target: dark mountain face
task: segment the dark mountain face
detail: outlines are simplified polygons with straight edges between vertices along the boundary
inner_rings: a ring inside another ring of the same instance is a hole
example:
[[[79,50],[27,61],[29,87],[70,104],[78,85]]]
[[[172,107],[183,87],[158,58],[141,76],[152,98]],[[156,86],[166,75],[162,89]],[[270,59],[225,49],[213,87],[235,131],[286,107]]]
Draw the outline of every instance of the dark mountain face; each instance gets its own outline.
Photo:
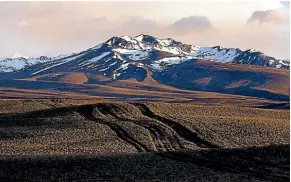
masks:
[[[273,57],[267,56],[263,54],[260,52],[251,52],[248,50],[243,52],[233,60],[233,63],[242,64],[256,65],[261,66],[278,68],[285,69],[289,69],[289,62],[287,61],[282,60],[276,61],[277,60]]]
[[[280,79],[285,83],[288,73],[283,69],[289,69],[289,61],[280,60],[267,56],[260,52],[253,50],[248,50],[244,51],[232,48],[223,48],[219,46],[211,47],[203,47],[195,45],[187,45],[169,38],[165,39],[160,39],[147,35],[141,35],[134,37],[125,36],[121,37],[113,37],[104,43],[81,52],[68,55],[62,55],[55,57],[49,57],[43,56],[36,58],[11,58],[0,61],[0,80],[26,79],[32,77],[44,81],[58,81],[66,73],[83,73],[86,75],[99,75],[106,78],[106,83],[111,83],[118,80],[134,79],[141,82],[151,77],[160,84],[164,84],[183,89],[207,91],[245,95],[258,96],[266,98],[285,99],[289,98],[288,94],[278,94],[274,96],[269,89],[265,92],[261,90],[262,85],[268,85],[271,79],[276,80]],[[87,83],[95,83],[91,77]]]
[[[211,65],[209,62],[200,60],[195,60],[191,61],[187,61],[173,67],[170,67],[162,72],[158,72],[154,73],[153,78],[161,83],[172,86],[178,88],[188,90],[194,90],[215,92],[224,93],[235,94],[265,98],[277,100],[290,100],[287,92],[284,94],[274,94],[267,91],[258,89],[261,85],[267,85],[271,78],[273,81],[278,83],[283,82],[287,84],[289,80],[288,77],[288,73],[285,71],[286,75],[277,74],[274,72],[265,72],[261,70],[256,70],[256,66],[248,67],[236,65],[225,66],[220,63],[216,63],[216,65]],[[274,84],[273,87],[277,87]]]
[[[159,43],[156,38],[152,37],[154,36],[144,35],[139,35],[143,37],[142,40],[142,42],[150,44],[158,44]]]

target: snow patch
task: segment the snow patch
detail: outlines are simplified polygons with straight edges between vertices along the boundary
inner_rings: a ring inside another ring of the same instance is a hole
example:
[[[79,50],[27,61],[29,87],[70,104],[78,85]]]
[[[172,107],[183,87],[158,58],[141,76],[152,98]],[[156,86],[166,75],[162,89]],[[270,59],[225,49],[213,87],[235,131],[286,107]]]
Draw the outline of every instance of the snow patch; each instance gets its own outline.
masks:
[[[113,80],[115,80],[122,74],[120,73],[114,73],[113,76]]]
[[[127,64],[122,64],[121,67],[117,70],[121,70],[119,69],[124,70],[128,69],[128,67],[130,63],[125,63]]]
[[[156,39],[159,43],[160,44],[163,46],[170,46],[172,42],[172,40],[170,39]]]
[[[191,51],[189,54],[191,56],[195,56],[193,57],[208,59],[221,62],[229,62],[233,61],[236,56],[238,56],[236,49],[223,49],[219,50],[218,48],[206,47],[196,46],[192,46]]]
[[[108,70],[110,67],[106,67],[108,68],[101,69],[99,70],[100,72]]]
[[[133,39],[129,36],[121,36],[121,38],[127,41],[131,41]]]
[[[117,62],[117,61],[113,63],[108,65],[108,66],[112,66],[116,64]]]
[[[290,62],[286,60],[287,61],[284,61],[280,60],[279,63],[283,65],[288,66],[290,65]]]
[[[135,37],[134,38],[134,39],[140,42],[143,40],[144,36],[145,35],[140,35]]]
[[[52,68],[58,66],[62,65],[63,64],[67,63],[76,59],[84,55],[82,54],[80,55],[66,59],[62,60],[64,61],[57,64],[55,64],[51,66],[45,68],[31,74],[31,75],[35,75],[36,74]]]
[[[96,46],[90,49],[95,50],[96,50],[102,47],[103,45],[104,44],[100,44]]]
[[[144,52],[142,50],[128,49],[117,48],[115,49],[111,49],[115,52],[117,52],[123,54],[138,54]]]
[[[10,58],[13,59],[18,58],[22,58],[29,59],[29,57],[28,56],[24,56],[16,52],[17,53],[13,53],[15,54]]]
[[[3,67],[7,69],[4,70],[2,71],[9,72],[10,72],[22,69],[23,68],[27,65],[26,62],[20,59],[15,59],[11,60],[7,60],[3,61],[0,62]]]
[[[166,67],[170,65],[174,65],[182,63],[182,62],[190,60],[193,57],[189,57],[188,56],[184,57],[175,57],[165,58],[155,61],[151,64],[150,63],[150,67],[152,67],[154,69],[158,70],[162,70],[166,68]]]
[[[90,60],[87,61],[89,62],[96,62],[103,58],[111,53],[112,52],[106,52],[104,53],[103,53],[99,56],[95,57]]]
[[[179,55],[183,53],[180,48],[176,47],[157,47],[154,49],[159,50],[164,52],[168,52],[171,53],[175,55]]]
[[[257,50],[253,49],[249,49],[248,51],[252,53],[255,52],[259,52]]]
[[[136,61],[144,59],[148,57],[149,55],[149,51],[143,50],[144,51],[140,50],[134,50],[128,49],[116,48],[118,49],[113,49],[113,51],[118,53],[123,54],[128,56],[128,59]]]

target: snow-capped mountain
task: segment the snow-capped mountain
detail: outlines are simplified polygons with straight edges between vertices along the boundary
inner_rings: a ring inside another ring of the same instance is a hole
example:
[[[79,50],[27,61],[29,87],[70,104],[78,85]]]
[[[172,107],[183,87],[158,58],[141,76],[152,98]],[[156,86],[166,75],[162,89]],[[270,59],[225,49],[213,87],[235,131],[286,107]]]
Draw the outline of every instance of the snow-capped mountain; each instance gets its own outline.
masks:
[[[28,56],[24,56],[20,54],[18,52],[14,53],[14,54],[11,58],[11,59],[22,58],[29,59],[29,57]]]
[[[17,87],[31,89],[48,88],[71,91],[75,90],[82,92],[86,91],[87,86],[102,85],[115,85],[118,87],[127,87],[134,82],[140,89],[153,89],[152,84],[162,86],[166,85],[180,89],[205,91],[253,96],[270,99],[289,100],[288,90],[289,78],[289,60],[279,60],[252,49],[247,50],[243,50],[232,48],[224,48],[219,46],[211,47],[204,47],[196,45],[187,45],[169,38],[165,39],[161,39],[146,35],[140,35],[135,37],[124,36],[120,37],[113,37],[107,41],[89,49],[76,53],[54,57],[49,57],[43,56],[35,58],[22,57],[18,55],[0,61],[0,87]],[[79,91],[75,85],[71,87],[62,86],[65,84],[78,84]],[[22,84],[17,83],[24,80],[30,81]],[[126,82],[128,85],[118,85]]]
[[[34,58],[30,58],[27,56],[23,56],[17,53],[16,53],[10,58],[5,58],[7,59],[0,60],[0,73],[3,72],[15,72],[26,69],[26,68],[29,69],[29,67],[34,65],[48,62],[59,59],[69,56],[70,55],[61,55],[54,57],[41,56],[39,57]]]
[[[204,47],[196,45],[187,45],[169,38],[165,39],[159,39],[149,35],[142,35],[144,34],[133,37],[126,36],[118,37],[113,37],[104,43],[97,46],[78,53],[67,55],[62,55],[55,57],[49,57],[43,56],[35,58],[24,57],[17,53],[13,57],[2,60],[0,60],[0,72],[16,72],[26,70],[32,75],[49,71],[53,68],[55,69],[66,65],[69,70],[83,70],[100,72],[104,74],[108,74],[108,72],[114,72],[113,78],[117,78],[126,70],[132,66],[143,67],[153,70],[158,71],[183,62],[195,59],[204,59],[218,62],[227,63],[246,64],[277,68],[288,69],[290,62],[286,60],[279,60],[252,49],[243,51],[239,49],[231,48],[224,48],[219,46],[211,47]]]

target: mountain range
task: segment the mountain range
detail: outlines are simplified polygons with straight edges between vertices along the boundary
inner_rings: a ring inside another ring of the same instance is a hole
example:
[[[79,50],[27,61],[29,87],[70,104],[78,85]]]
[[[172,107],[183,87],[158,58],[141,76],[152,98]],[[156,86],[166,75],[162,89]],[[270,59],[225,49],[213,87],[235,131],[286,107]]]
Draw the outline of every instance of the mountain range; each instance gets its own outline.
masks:
[[[17,54],[10,58],[0,60],[0,87],[5,89],[10,88],[34,90],[41,90],[50,89],[60,91],[74,92],[96,96],[100,96],[100,90],[103,91],[101,96],[113,96],[113,94],[104,90],[115,88],[115,90],[121,88],[142,91],[153,91],[155,92],[165,90],[168,92],[184,93],[192,91],[198,91],[238,95],[275,100],[289,100],[289,78],[290,60],[280,60],[253,49],[243,50],[236,48],[224,48],[220,46],[208,47],[184,44],[169,38],[161,39],[148,35],[141,34],[135,37],[125,36],[111,38],[105,42],[81,52],[53,57],[42,56],[34,58],[25,57]],[[122,93],[125,98],[123,91],[118,91],[117,98]],[[141,94],[146,96],[153,98],[155,95]],[[188,99],[194,97],[189,95]],[[94,93],[91,89],[95,89]]]

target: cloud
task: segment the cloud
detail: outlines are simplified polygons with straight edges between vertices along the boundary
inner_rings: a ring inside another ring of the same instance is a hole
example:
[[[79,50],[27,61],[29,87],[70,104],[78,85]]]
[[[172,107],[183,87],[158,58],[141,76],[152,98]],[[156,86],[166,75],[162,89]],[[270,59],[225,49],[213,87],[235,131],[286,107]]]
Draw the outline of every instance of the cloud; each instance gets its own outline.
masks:
[[[290,9],[290,1],[280,1],[281,4],[286,8]]]
[[[142,33],[152,35],[161,38],[166,38],[170,37],[178,41],[189,44],[195,44],[203,46],[212,46],[219,45],[225,47],[236,47],[244,49],[253,48],[272,56],[285,57],[289,55],[289,28],[287,21],[290,9],[285,8],[278,2],[279,6],[274,8],[273,4],[268,5],[268,8],[259,9],[261,6],[268,3],[259,2],[255,3],[251,2],[246,2],[242,3],[234,2],[229,3],[213,2],[215,5],[209,7],[209,3],[203,1],[199,2],[189,2],[185,3],[177,2],[148,2],[144,3],[122,2],[11,2],[0,2],[0,42],[1,56],[10,56],[15,52],[20,52],[29,56],[52,55],[57,55],[63,53],[77,52],[83,49],[89,48],[103,42],[114,36],[120,36],[125,35],[134,36]],[[275,10],[269,11],[264,11],[260,13],[253,13],[257,10],[263,10],[271,8]],[[246,27],[245,23],[248,18],[250,23]],[[280,7],[285,11],[275,9]]]
[[[81,39],[83,35],[86,38],[93,32],[103,28],[107,26],[107,22],[108,22],[106,17],[102,16],[103,17],[85,17],[81,19],[74,20],[67,19],[61,20],[61,18],[57,21],[53,21],[50,17],[45,17],[34,19],[30,19],[29,23],[26,21],[21,21],[18,23],[20,27],[21,25],[26,27],[22,27],[22,31],[26,33],[27,36],[29,36],[35,40],[46,43],[49,42],[55,42],[55,43],[73,40],[76,39]]]
[[[127,29],[141,29],[139,30],[148,29],[152,29],[156,27],[156,21],[154,20],[146,19],[142,17],[137,16],[133,16],[131,17],[123,23],[122,24],[123,27]]]
[[[207,17],[203,16],[199,16],[195,15],[197,16],[191,16],[180,19],[173,23],[170,27],[175,31],[182,32],[186,32],[199,31],[209,29],[213,27],[211,23]]]
[[[92,46],[93,43],[97,44],[101,41],[108,39],[113,36],[132,35],[136,35],[142,33],[153,33],[157,28],[156,21],[144,18],[140,16],[123,16],[117,19],[109,19],[104,16],[99,17],[86,17],[80,18],[76,20],[66,20],[53,23],[51,19],[43,18],[38,20],[32,21],[25,27],[26,34],[31,37],[35,40],[45,43],[51,42],[53,43],[70,42],[78,42],[78,44],[85,42],[90,43]],[[22,20],[19,24],[23,24]]]
[[[128,35],[136,35],[142,33],[153,33],[157,28],[158,30],[158,26],[155,20],[145,18],[141,16],[123,16],[118,19],[113,21],[119,28],[121,34],[122,33]]]
[[[28,25],[28,21],[26,20],[22,20],[17,23],[17,24],[19,27],[23,27]]]
[[[252,15],[247,21],[248,24],[255,22],[259,22],[260,24],[267,23],[284,24],[289,24],[290,19],[289,16],[289,12],[278,10],[267,10],[265,11],[255,11]]]
[[[33,18],[28,21],[26,20],[22,20],[18,22],[18,26],[21,27],[22,35],[23,33],[25,37],[29,37],[30,41],[37,42],[41,45],[46,45],[46,50],[54,47],[58,44],[60,48],[56,50],[58,50],[57,54],[62,53],[61,51],[70,52],[76,52],[96,45],[114,36],[118,36],[127,35],[134,36],[143,33],[154,34],[155,31],[159,29],[157,25],[155,20],[147,19],[141,16],[122,16],[116,19],[109,19],[105,16],[96,17],[88,16],[76,19],[63,19],[61,16],[57,21],[53,21],[50,17],[46,16],[42,17]]]

